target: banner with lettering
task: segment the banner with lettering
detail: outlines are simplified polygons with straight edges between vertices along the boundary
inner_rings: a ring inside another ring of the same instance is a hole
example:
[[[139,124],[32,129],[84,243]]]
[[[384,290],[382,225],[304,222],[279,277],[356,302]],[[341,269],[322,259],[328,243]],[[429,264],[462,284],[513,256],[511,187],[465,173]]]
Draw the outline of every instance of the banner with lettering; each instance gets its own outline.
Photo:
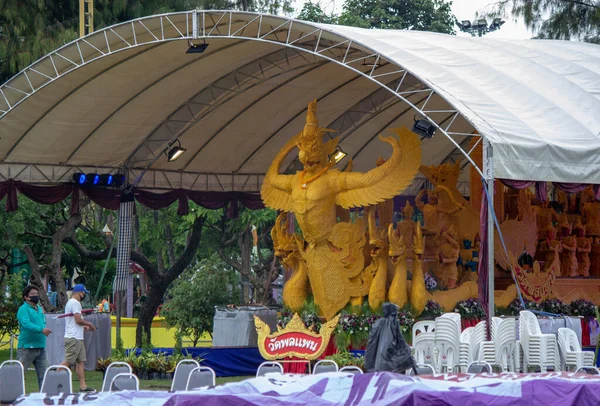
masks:
[[[288,357],[297,357],[302,359],[311,360],[317,359],[326,349],[331,337],[333,331],[339,320],[339,315],[321,326],[319,333],[315,333],[307,329],[297,312],[285,327],[272,334],[269,326],[255,315],[255,324],[258,336],[258,347],[261,354],[266,360],[276,360]]]

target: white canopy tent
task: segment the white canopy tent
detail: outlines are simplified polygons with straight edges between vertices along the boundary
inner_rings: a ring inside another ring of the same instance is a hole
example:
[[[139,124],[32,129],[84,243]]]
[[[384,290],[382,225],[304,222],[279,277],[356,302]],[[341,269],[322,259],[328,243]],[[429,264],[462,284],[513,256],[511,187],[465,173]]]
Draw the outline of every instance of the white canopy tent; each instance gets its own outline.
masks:
[[[353,158],[356,171],[372,168],[378,156],[390,154],[385,145],[375,135],[389,128],[405,126],[411,129],[415,115],[425,118],[437,127],[436,137],[423,140],[423,165],[470,159],[465,149],[475,131],[484,137],[484,168],[476,168],[491,185],[494,178],[541,181],[600,183],[600,46],[575,42],[534,40],[520,41],[467,38],[417,31],[372,30],[307,23],[283,17],[228,11],[192,11],[148,17],[109,27],[72,42],[37,61],[0,87],[0,177],[35,183],[70,182],[73,172],[126,173],[130,180],[140,177],[138,186],[149,189],[175,189],[259,192],[262,178],[276,152],[303,127],[307,103],[317,97],[321,124],[338,132],[343,150]],[[177,140],[188,151],[176,162],[168,162],[163,152]],[[190,42],[209,44],[204,53],[187,53]],[[422,187],[417,180],[408,194]],[[288,170],[295,166],[290,156]]]

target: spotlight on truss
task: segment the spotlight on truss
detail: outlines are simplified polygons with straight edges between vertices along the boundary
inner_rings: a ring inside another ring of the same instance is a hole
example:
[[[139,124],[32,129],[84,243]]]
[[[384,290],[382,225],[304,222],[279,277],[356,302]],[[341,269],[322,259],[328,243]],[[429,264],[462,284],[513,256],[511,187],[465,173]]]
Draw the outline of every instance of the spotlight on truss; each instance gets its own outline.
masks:
[[[499,30],[505,21],[500,18],[494,18],[489,25],[489,27],[486,19],[479,18],[472,21],[464,20],[456,24],[462,32],[467,32],[473,36],[477,36],[481,37],[487,33]]]

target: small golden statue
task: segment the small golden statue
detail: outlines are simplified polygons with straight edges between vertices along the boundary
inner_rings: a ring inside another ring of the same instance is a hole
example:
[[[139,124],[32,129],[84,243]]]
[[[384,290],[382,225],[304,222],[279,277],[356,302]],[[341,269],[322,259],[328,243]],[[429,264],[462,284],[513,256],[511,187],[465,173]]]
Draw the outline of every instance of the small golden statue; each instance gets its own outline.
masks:
[[[367,208],[368,227],[369,235],[370,255],[372,259],[371,263],[366,270],[369,279],[371,279],[368,294],[368,300],[370,308],[374,311],[379,311],[386,300],[386,294],[388,267],[388,244],[386,231],[386,227],[378,227],[376,223],[374,206]]]
[[[590,256],[592,244],[591,243],[591,238],[585,237],[586,227],[582,224],[580,219],[578,218],[577,222],[574,227],[574,231],[577,242],[577,254],[578,272],[580,276],[589,277],[590,275]]]
[[[578,277],[577,246],[577,238],[571,235],[572,227],[565,217],[564,221],[560,223],[561,234],[562,238],[561,242],[563,251],[561,261],[561,275],[567,277]]]
[[[416,226],[414,231],[413,244],[413,261],[412,278],[410,294],[410,302],[416,312],[416,315],[420,314],[424,309],[427,302],[430,296],[426,289],[423,269],[422,265],[424,252],[424,239],[419,222],[416,222]]]
[[[300,253],[306,264],[307,272],[314,299],[324,317],[329,320],[353,298],[366,295],[370,287],[365,285],[360,275],[365,268],[364,255],[365,234],[358,223],[339,222],[336,213],[336,205],[344,208],[363,207],[380,203],[397,195],[408,186],[418,171],[421,159],[420,141],[417,135],[406,129],[393,130],[399,137],[380,138],[392,146],[392,155],[385,163],[365,173],[342,172],[332,167],[336,164],[329,159],[338,145],[338,137],[323,143],[323,135],[332,131],[319,127],[316,115],[316,100],[308,105],[306,124],[302,132],[292,138],[277,154],[265,176],[261,191],[262,198],[266,206],[286,212],[294,212],[305,242],[300,248]],[[298,157],[304,169],[292,175],[279,173],[284,159],[295,148],[299,149]]]
[[[309,286],[306,265],[299,252],[299,246],[303,244],[296,234],[289,232],[288,217],[287,213],[283,212],[278,215],[274,226],[271,231],[274,249],[274,254],[281,262],[284,268],[292,270],[292,274],[284,286],[282,295],[284,303],[294,312],[298,312],[304,304],[308,295]]]
[[[448,231],[442,231],[438,237],[439,253],[439,261],[441,265],[439,279],[443,288],[453,289],[456,287],[458,278],[458,270],[457,265],[459,258],[460,250],[460,246],[457,241],[457,236],[453,225],[451,225]]]
[[[582,213],[585,221],[586,229],[586,236],[591,237],[600,237],[600,202],[596,201],[592,188],[587,188],[582,194],[582,199],[588,202],[583,204],[583,209]]]
[[[394,229],[393,224],[389,224],[388,229],[389,252],[389,256],[394,267],[394,275],[389,289],[388,298],[390,302],[395,304],[402,308],[407,304],[408,300],[407,278],[406,255],[406,246],[404,242],[404,236],[399,233],[400,229],[398,228]]]

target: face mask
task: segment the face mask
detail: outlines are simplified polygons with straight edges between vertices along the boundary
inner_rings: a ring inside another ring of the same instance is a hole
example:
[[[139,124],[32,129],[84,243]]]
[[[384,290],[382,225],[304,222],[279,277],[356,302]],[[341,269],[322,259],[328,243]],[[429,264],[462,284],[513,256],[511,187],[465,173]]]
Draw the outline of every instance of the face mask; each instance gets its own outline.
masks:
[[[33,296],[29,297],[30,302],[34,303],[32,304],[37,304],[39,301],[39,296]]]

